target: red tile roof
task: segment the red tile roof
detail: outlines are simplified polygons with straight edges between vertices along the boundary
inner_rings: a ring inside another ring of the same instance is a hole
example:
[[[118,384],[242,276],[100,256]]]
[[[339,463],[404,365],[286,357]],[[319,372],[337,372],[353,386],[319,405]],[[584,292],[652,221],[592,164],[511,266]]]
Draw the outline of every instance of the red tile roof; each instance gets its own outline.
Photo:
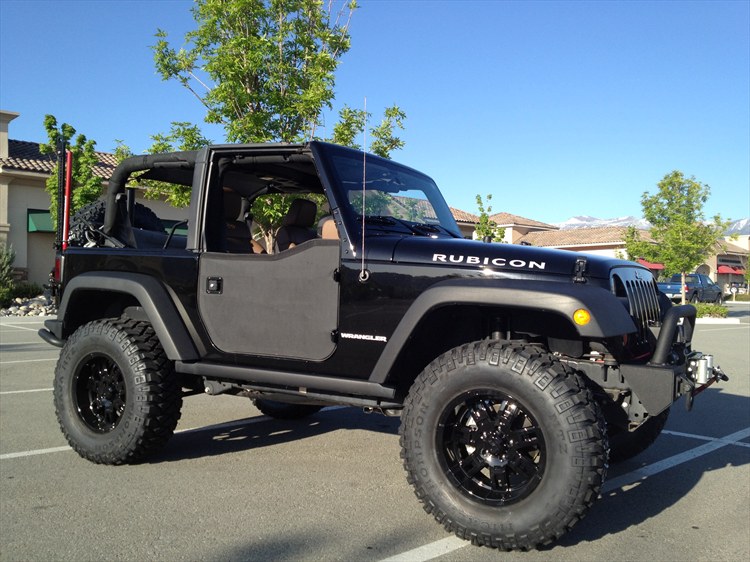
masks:
[[[583,246],[603,244],[617,244],[624,243],[628,227],[602,227],[596,228],[575,229],[532,232],[522,237],[519,242],[525,242],[534,246],[553,247],[562,247]],[[639,232],[644,239],[650,239],[650,232],[641,230]]]
[[[450,210],[454,217],[456,221],[460,223],[464,223],[477,224],[479,221],[479,217],[470,213],[451,207],[450,206]]]
[[[500,227],[521,226],[529,226],[537,228],[541,228],[547,230],[558,230],[557,226],[552,225],[515,215],[509,213],[501,212],[488,217]]]
[[[54,156],[42,154],[39,149],[39,144],[27,141],[9,140],[8,145],[9,154],[8,158],[0,158],[0,165],[3,169],[50,174],[54,169],[56,161]],[[117,164],[114,154],[96,152],[99,162],[94,169],[95,174],[103,179],[109,179]]]

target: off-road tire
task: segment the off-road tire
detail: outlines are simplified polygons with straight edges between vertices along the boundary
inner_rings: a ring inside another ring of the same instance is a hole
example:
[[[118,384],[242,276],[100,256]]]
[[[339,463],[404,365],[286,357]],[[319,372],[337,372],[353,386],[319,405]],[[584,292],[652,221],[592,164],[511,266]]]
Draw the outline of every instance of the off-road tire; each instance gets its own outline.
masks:
[[[607,446],[606,424],[594,397],[578,375],[568,371],[540,347],[504,342],[481,341],[455,348],[432,362],[415,380],[405,401],[400,432],[401,454],[408,479],[425,510],[449,531],[474,544],[505,549],[531,549],[559,538],[584,516],[599,494],[607,469]]]
[[[70,226],[68,238],[68,243],[72,246],[83,246],[87,243],[86,232],[90,227],[99,228],[104,222],[104,218],[106,207],[106,201],[99,200],[83,207],[72,216],[70,220]],[[135,203],[134,208],[132,222],[133,227],[139,228],[150,231],[159,232],[164,232],[164,225],[157,215],[148,207],[139,203]]]
[[[181,388],[174,374],[172,363],[167,357],[150,323],[124,318],[94,321],[80,327],[67,341],[61,352],[55,372],[54,399],[57,417],[62,431],[71,447],[81,456],[96,463],[114,465],[139,462],[158,449],[171,437],[179,419],[182,400]]]
[[[649,417],[636,431],[632,432],[621,430],[609,433],[609,439],[610,449],[609,458],[612,463],[622,462],[636,456],[652,445],[661,433],[667,421],[669,414],[669,409],[657,415]]]
[[[317,405],[300,404],[279,402],[274,400],[270,400],[261,398],[254,399],[254,404],[263,414],[276,419],[301,419],[312,415],[321,410],[323,406]]]

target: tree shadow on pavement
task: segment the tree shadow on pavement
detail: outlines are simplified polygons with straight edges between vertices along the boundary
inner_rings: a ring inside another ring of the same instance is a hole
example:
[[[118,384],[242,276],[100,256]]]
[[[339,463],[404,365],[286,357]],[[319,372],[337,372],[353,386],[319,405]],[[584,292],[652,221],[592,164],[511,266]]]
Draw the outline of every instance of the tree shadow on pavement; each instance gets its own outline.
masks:
[[[152,463],[171,462],[226,454],[255,449],[306,439],[339,430],[357,430],[377,432],[397,435],[400,418],[391,418],[378,414],[365,414],[360,409],[351,407],[339,408],[325,408],[310,417],[298,420],[278,420],[264,416],[260,416],[179,432],[172,437],[162,450],[147,462]]]

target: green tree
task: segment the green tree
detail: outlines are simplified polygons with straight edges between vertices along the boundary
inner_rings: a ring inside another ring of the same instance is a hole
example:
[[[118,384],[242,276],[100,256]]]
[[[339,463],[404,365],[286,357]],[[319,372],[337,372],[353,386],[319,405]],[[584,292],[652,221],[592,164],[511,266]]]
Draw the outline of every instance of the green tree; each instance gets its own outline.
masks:
[[[170,133],[158,133],[150,137],[153,142],[145,153],[152,154],[198,150],[212,143],[211,141],[203,136],[198,126],[185,122],[171,122]],[[149,199],[162,199],[174,207],[187,207],[190,202],[191,186],[187,186],[152,180],[139,179],[137,174],[129,180],[128,185],[145,187],[144,196]],[[116,140],[115,156],[118,163],[133,155],[131,149],[120,140]]]
[[[379,125],[369,128],[370,143],[366,150],[384,158],[389,158],[393,151],[403,148],[405,142],[394,133],[398,129],[403,129],[406,115],[396,104],[385,109],[384,116]],[[328,141],[360,150],[364,147],[357,142],[357,138],[362,138],[367,124],[372,117],[371,113],[365,111],[344,106],[339,112],[339,122],[334,125],[332,137]]]
[[[650,261],[663,263],[667,271],[682,274],[682,302],[685,303],[684,285],[686,273],[692,272],[698,266],[716,249],[729,223],[721,219],[720,215],[715,215],[711,221],[705,221],[703,207],[710,195],[710,187],[698,181],[694,177],[686,178],[681,171],[674,171],[664,176],[657,186],[656,194],[642,193],[641,202],[644,217],[652,226],[650,233],[652,241],[642,239],[637,229],[631,226],[626,235],[626,249],[631,259],[640,257]]]
[[[197,27],[185,35],[185,46],[177,49],[170,45],[167,33],[161,29],[156,32],[157,42],[152,47],[156,69],[164,80],[176,80],[206,107],[205,122],[223,124],[228,142],[305,142],[319,137],[316,132],[322,121],[323,111],[333,109],[335,72],[341,58],[350,48],[349,24],[357,5],[354,0],[344,2],[312,0],[197,0],[192,10]],[[387,108],[381,123],[369,129],[372,141],[369,149],[380,156],[389,157],[391,152],[405,145],[395,132],[402,128],[407,115],[397,105]],[[253,207],[254,217],[270,250],[273,246],[273,238],[294,197],[270,195],[259,200]],[[340,122],[333,127],[332,142],[357,147],[356,140],[364,131],[371,116],[363,110],[356,110],[345,106],[339,113]]]
[[[82,134],[78,134],[74,143],[67,148],[72,152],[71,193],[70,215],[84,206],[94,201],[102,194],[102,179],[95,174],[94,169],[100,160],[95,151],[96,142],[88,139]],[[52,115],[46,115],[43,124],[48,136],[48,143],[40,143],[40,153],[52,156],[56,155],[58,145],[61,139],[68,145],[77,131],[70,125],[65,122],[58,127],[57,119]],[[56,164],[51,175],[46,182],[46,189],[50,196],[50,211],[53,223],[57,224],[58,169]]]
[[[334,73],[341,57],[350,47],[349,24],[356,6],[354,0],[334,11],[335,1],[328,2],[326,6],[318,0],[198,0],[191,11],[198,27],[185,35],[186,46],[177,50],[170,45],[165,30],[157,30],[157,43],[152,47],[157,70],[164,80],[176,80],[193,94],[207,109],[206,122],[223,124],[229,142],[300,142],[314,137],[323,109],[331,109],[334,96]]]
[[[492,210],[490,203],[492,196],[491,194],[486,195],[487,205],[486,209],[481,195],[477,194],[476,201],[479,213],[479,221],[475,228],[477,238],[486,241],[503,240],[505,235],[505,229],[498,227],[495,221],[490,220],[490,214]]]

